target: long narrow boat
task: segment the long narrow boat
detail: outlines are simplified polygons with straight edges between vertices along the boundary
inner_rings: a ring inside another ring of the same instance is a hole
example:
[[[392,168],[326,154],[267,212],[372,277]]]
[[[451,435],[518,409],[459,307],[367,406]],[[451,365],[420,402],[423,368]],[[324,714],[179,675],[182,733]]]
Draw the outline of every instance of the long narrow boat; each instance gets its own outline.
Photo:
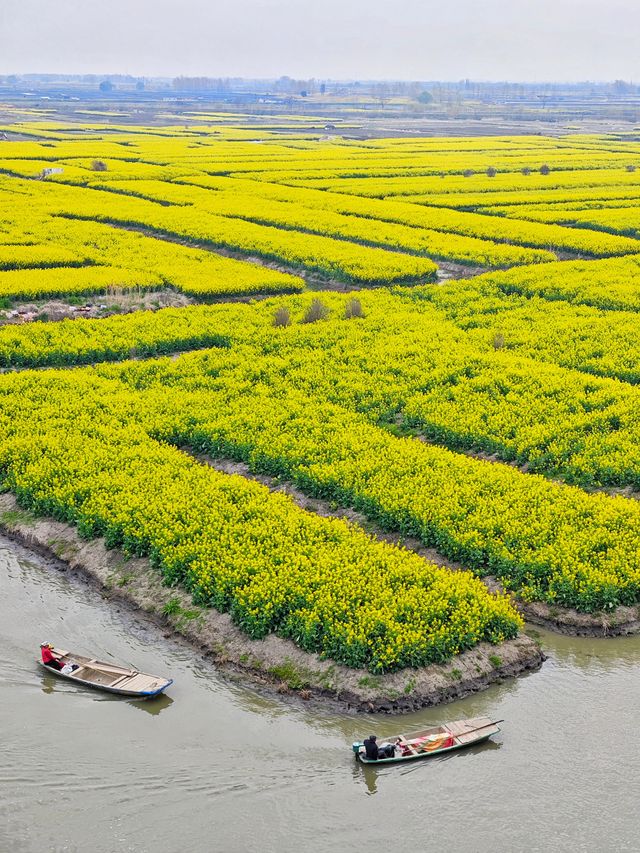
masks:
[[[40,665],[49,672],[80,685],[96,688],[119,695],[146,699],[158,696],[172,684],[173,680],[140,672],[129,667],[125,667],[91,658],[65,650],[53,649],[54,655],[59,659],[61,664],[75,664],[78,668],[66,673],[48,666],[39,661]]]
[[[482,717],[455,721],[407,735],[399,735],[386,739],[385,743],[396,744],[394,756],[375,760],[366,758],[365,748],[363,742],[353,742],[352,749],[360,763],[378,765],[423,759],[483,742],[500,731],[498,724],[501,720],[494,722],[488,718]]]

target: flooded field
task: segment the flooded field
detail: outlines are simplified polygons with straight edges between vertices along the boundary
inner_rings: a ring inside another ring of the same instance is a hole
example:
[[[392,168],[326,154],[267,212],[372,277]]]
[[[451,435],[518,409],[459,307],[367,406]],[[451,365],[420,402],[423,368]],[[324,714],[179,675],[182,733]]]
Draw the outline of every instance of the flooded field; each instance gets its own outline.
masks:
[[[549,659],[538,673],[502,684],[455,704],[402,717],[348,716],[260,695],[255,690],[221,676],[194,651],[162,635],[161,630],[102,600],[97,591],[34,559],[7,541],[0,540],[0,732],[0,850],[14,853],[150,851],[250,851],[402,850],[491,851],[638,851],[637,806],[640,795],[637,709],[640,704],[640,637],[595,640],[540,634]],[[404,767],[362,768],[354,763],[350,742],[373,732],[381,737],[454,718],[483,715],[506,719],[501,734],[492,742],[465,752]],[[118,700],[61,682],[35,664],[43,640],[125,662],[176,679],[167,696],[151,703]]]

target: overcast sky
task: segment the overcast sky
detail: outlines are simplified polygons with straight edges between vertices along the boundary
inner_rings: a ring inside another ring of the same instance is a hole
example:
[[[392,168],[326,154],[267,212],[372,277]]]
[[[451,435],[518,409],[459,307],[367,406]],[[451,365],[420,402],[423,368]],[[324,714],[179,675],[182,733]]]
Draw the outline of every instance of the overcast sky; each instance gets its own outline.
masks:
[[[153,76],[184,75],[360,79],[459,80],[640,80],[640,0],[0,0],[0,74],[36,72],[113,73]]]

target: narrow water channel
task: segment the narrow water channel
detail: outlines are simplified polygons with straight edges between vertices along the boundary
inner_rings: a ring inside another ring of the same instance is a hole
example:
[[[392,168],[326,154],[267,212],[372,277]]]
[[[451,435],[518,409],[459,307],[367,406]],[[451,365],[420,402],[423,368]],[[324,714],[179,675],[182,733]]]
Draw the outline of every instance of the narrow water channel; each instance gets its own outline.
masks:
[[[540,637],[550,658],[541,671],[447,706],[402,717],[341,715],[266,697],[219,674],[194,651],[163,635],[161,630],[103,600],[98,592],[0,539],[0,851],[8,853],[121,853],[201,853],[275,853],[360,850],[441,851],[639,851],[640,637],[606,640],[572,639],[545,633]],[[382,737],[446,720],[481,715],[505,719],[502,732],[492,743],[440,759],[376,769],[356,766],[350,741],[373,732]],[[167,696],[152,703],[128,701],[78,689],[41,670],[35,663],[41,640],[125,662],[176,679]]]

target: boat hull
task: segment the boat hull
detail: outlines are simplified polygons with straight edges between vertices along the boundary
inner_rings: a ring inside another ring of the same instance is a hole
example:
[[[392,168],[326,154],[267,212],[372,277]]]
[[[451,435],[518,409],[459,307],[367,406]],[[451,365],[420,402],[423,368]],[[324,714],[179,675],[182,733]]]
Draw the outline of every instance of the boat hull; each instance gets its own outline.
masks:
[[[82,655],[54,650],[54,652],[61,663],[73,663],[77,665],[76,671],[66,673],[46,665],[41,660],[37,662],[44,670],[81,687],[88,687],[115,695],[131,698],[150,699],[159,696],[172,684],[173,680],[151,675],[114,664],[91,659]]]
[[[487,741],[492,735],[488,734],[470,743],[458,744],[428,752],[407,756],[400,756],[389,758],[374,760],[368,759],[360,753],[357,754],[357,758],[362,764],[371,765],[377,765],[397,763],[427,759],[450,752],[466,748]]]
[[[499,726],[487,718],[477,718],[457,721],[410,735],[400,735],[390,739],[395,742],[398,737],[402,742],[402,747],[411,749],[411,753],[376,759],[367,759],[362,743],[354,743],[353,750],[358,761],[364,765],[381,765],[402,763],[423,760],[462,749],[485,742],[500,731]],[[438,738],[444,742],[442,746],[437,746]]]

